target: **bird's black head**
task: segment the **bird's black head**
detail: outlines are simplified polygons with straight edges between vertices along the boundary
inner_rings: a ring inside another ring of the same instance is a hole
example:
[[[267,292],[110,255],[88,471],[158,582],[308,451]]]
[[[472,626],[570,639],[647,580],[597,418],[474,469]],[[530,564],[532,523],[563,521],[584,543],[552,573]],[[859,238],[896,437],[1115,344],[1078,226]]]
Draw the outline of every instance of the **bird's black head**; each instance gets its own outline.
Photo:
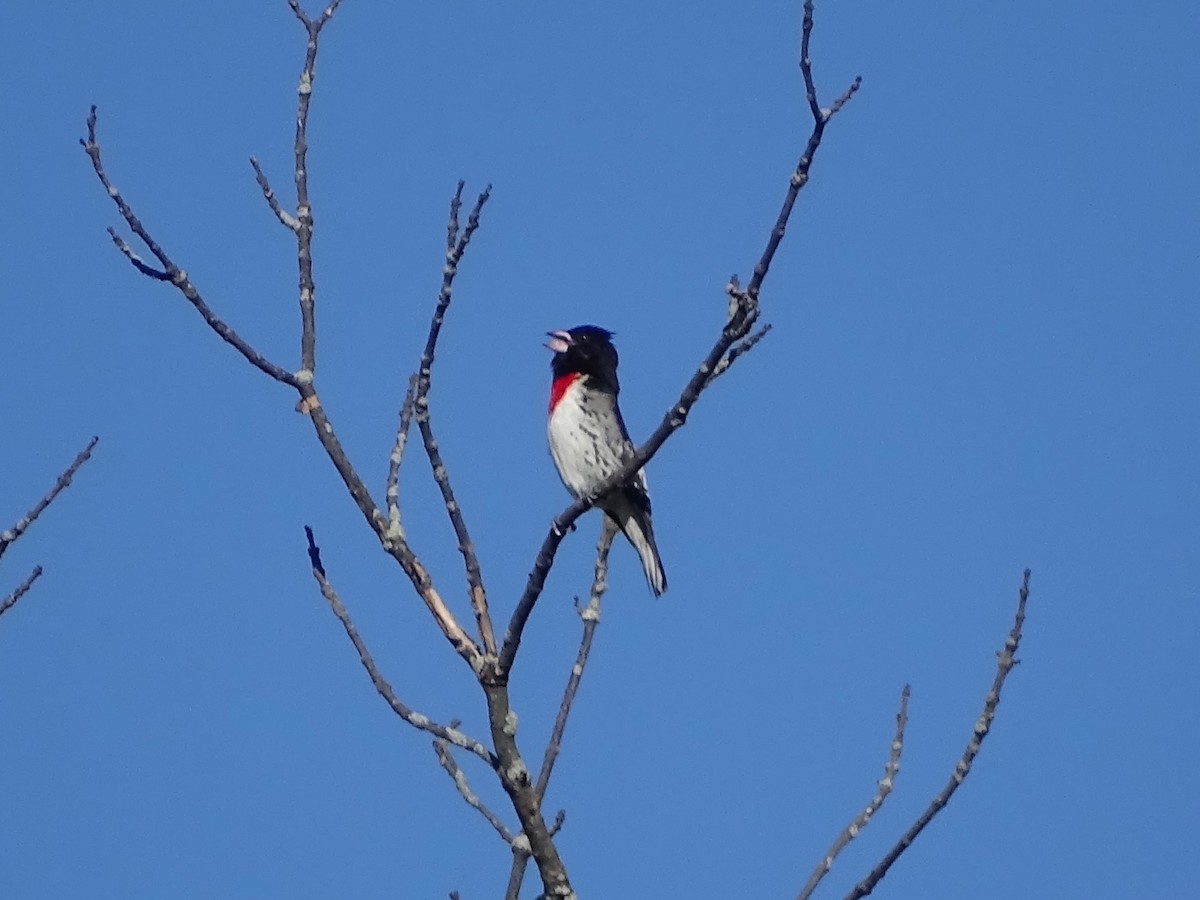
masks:
[[[564,331],[548,332],[547,348],[553,351],[552,368],[555,378],[574,373],[586,375],[595,387],[616,392],[618,388],[617,372],[618,354],[611,340],[612,332],[594,325],[583,325]]]

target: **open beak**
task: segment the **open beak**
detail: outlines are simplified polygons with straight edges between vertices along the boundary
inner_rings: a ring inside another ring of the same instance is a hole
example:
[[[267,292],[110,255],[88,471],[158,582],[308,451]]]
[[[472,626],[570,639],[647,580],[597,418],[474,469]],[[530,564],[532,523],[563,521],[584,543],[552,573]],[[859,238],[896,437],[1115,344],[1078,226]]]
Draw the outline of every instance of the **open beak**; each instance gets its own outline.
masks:
[[[544,346],[548,349],[555,353],[565,353],[574,343],[574,339],[567,331],[555,331],[546,333],[549,339]]]

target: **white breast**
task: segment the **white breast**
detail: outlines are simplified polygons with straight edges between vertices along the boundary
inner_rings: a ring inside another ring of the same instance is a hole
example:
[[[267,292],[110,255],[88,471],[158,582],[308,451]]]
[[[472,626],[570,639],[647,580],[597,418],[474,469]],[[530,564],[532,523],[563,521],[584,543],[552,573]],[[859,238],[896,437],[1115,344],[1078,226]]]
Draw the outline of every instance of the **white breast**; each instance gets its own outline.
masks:
[[[547,429],[550,451],[563,483],[572,494],[578,497],[590,493],[598,484],[618,470],[634,450],[621,433],[613,395],[584,388],[586,379],[579,379],[570,385],[550,415]]]

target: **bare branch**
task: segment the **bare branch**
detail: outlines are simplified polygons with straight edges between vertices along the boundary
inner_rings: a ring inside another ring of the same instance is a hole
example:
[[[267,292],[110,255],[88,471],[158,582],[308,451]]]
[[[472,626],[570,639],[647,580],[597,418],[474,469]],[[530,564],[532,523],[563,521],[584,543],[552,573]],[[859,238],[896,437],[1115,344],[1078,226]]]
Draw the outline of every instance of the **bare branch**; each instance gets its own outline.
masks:
[[[1003,686],[1008,675],[1018,662],[1015,657],[1022,635],[1031,571],[1027,568],[1023,574],[1014,624],[998,657],[997,672],[986,698],[982,714],[975,724],[971,738],[951,777],[945,786],[934,798],[928,807],[875,868],[847,895],[846,900],[857,900],[870,894],[892,865],[947,803],[971,771],[972,764],[989,732],[997,710]]]
[[[899,772],[904,739],[910,693],[910,685],[905,685],[902,691],[899,710],[896,717],[896,729],[883,777],[878,784],[878,790],[866,807],[838,836],[824,858],[818,863],[809,880],[798,896],[798,900],[808,900],[819,883],[830,870],[837,856],[864,829],[892,791],[895,779]]]
[[[410,379],[405,399],[400,411],[399,422],[395,444],[389,458],[389,470],[386,485],[386,501],[388,509],[388,532],[398,537],[403,537],[403,530],[399,508],[399,472],[406,447],[411,418],[413,411],[417,378],[414,374]]]
[[[309,196],[307,158],[307,127],[315,75],[319,33],[340,5],[341,0],[333,0],[315,20],[301,9],[298,0],[289,0],[290,7],[307,32],[306,56],[298,87],[297,124],[294,143],[298,267],[299,271],[299,299],[302,323],[301,346],[302,368],[296,385],[302,397],[298,408],[310,415],[318,439],[326,451],[359,509],[387,552],[400,564],[447,639],[476,672],[481,666],[479,649],[465,633],[434,586],[431,577],[409,546],[401,529],[391,527],[391,515],[386,519],[353,467],[323,407],[313,382],[315,375],[315,285],[312,260],[313,214]]]
[[[87,120],[87,137],[80,140],[104,189],[113,201],[130,229],[163,267],[159,270],[143,262],[113,229],[108,230],[115,244],[140,273],[161,281],[168,281],[175,286],[202,316],[211,329],[240,353],[253,365],[277,381],[294,387],[298,386],[296,376],[268,360],[241,337],[211,310],[185,272],[176,265],[143,225],[115,186],[110,181],[102,163],[100,146],[96,138],[97,112],[93,104]]]
[[[7,612],[30,590],[32,586],[43,573],[42,567],[37,564],[26,579],[12,592],[2,600],[0,600],[0,616]]]
[[[410,547],[401,530],[391,528],[391,518],[385,518],[351,463],[321,403],[315,385],[315,285],[312,262],[313,215],[308,190],[307,147],[307,125],[314,80],[318,38],[321,30],[340,4],[340,0],[332,1],[317,19],[310,19],[295,0],[289,0],[289,5],[308,33],[305,62],[298,89],[297,126],[294,145],[298,227],[296,231],[299,275],[299,298],[302,322],[301,346],[302,368],[294,382],[301,396],[298,409],[310,415],[317,436],[359,509],[387,552],[399,563],[455,651],[477,672],[483,668],[479,649],[463,630],[432,583],[431,577]]]
[[[440,763],[445,771],[449,774],[460,794],[468,805],[477,810],[497,832],[506,844],[513,845],[514,837],[511,832],[489,807],[484,804],[470,787],[465,775],[457,764],[448,743],[440,739],[435,739],[432,743]]]
[[[301,395],[299,408],[310,415],[318,438],[358,507],[388,553],[399,563],[455,651],[477,672],[483,668],[479,649],[463,630],[432,583],[431,577],[407,543],[402,531],[390,528],[391,518],[385,518],[351,464],[321,403],[313,381],[315,374],[315,302],[316,292],[312,260],[313,214],[309,197],[307,158],[307,126],[315,75],[319,33],[340,5],[341,0],[333,0],[315,20],[301,9],[298,0],[289,0],[290,7],[307,32],[306,56],[298,87],[297,125],[294,144],[298,264],[299,274],[299,300],[302,320],[301,349],[302,363],[295,384]]]
[[[389,682],[384,678],[356,628],[346,608],[330,583],[320,558],[320,551],[311,528],[305,525],[309,556],[314,577],[322,593],[357,651],[361,662],[377,691],[397,715],[413,727],[431,734],[437,738],[473,753],[495,770],[499,764],[497,756],[479,741],[465,735],[459,728],[442,725],[411,709],[398,698]]]
[[[307,152],[307,127],[313,87],[319,35],[323,27],[340,5],[341,0],[333,0],[316,20],[312,19],[301,9],[298,0],[289,0],[290,7],[307,32],[306,56],[298,86],[297,123],[294,144],[294,178],[297,202],[296,207],[296,227],[292,229],[297,236],[299,296],[302,322],[301,347],[301,370],[312,375],[315,371],[316,328],[315,323],[315,285],[312,262],[312,242],[314,223],[308,187]]]
[[[299,222],[294,215],[283,209],[256,157],[251,156],[250,161],[258,184],[269,207],[283,226],[293,233],[297,232],[299,228]]]
[[[20,538],[54,500],[72,483],[72,479],[78,471],[90,458],[93,451],[99,440],[98,436],[93,436],[72,462],[58,477],[53,487],[20,519],[9,529],[0,534],[0,558],[4,555],[10,545]]]
[[[558,756],[570,713],[588,661],[595,631],[600,619],[602,598],[607,588],[607,560],[617,528],[606,515],[602,520],[601,536],[598,543],[589,603],[585,606],[576,605],[583,623],[583,633],[575,662],[572,667],[550,738],[548,742],[535,790],[539,802],[543,800]],[[527,852],[515,849],[511,873],[505,900],[518,900],[529,857]],[[550,831],[553,836],[561,826],[566,814],[560,811]]]
[[[479,195],[460,236],[458,232],[458,213],[465,182],[460,181],[451,202],[447,235],[447,251],[442,283],[419,368],[415,398],[415,417],[432,470],[463,557],[471,604],[476,617],[478,632],[485,651],[491,658],[496,655],[496,641],[478,560],[461,507],[454,494],[449,475],[431,426],[428,394],[431,387],[431,374],[437,345],[444,319],[452,298],[453,283],[460,263],[473,235],[479,226],[482,209],[490,197],[490,185]]]

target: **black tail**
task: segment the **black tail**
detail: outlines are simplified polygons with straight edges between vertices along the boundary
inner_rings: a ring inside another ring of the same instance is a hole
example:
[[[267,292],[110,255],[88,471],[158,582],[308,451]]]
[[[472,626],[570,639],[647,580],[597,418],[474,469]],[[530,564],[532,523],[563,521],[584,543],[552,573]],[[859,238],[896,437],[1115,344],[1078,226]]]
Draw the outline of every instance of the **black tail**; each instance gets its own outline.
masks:
[[[644,507],[623,491],[616,491],[604,504],[605,511],[612,518],[639,555],[648,584],[655,596],[661,596],[667,589],[667,580],[662,561],[656,546],[648,503]]]

